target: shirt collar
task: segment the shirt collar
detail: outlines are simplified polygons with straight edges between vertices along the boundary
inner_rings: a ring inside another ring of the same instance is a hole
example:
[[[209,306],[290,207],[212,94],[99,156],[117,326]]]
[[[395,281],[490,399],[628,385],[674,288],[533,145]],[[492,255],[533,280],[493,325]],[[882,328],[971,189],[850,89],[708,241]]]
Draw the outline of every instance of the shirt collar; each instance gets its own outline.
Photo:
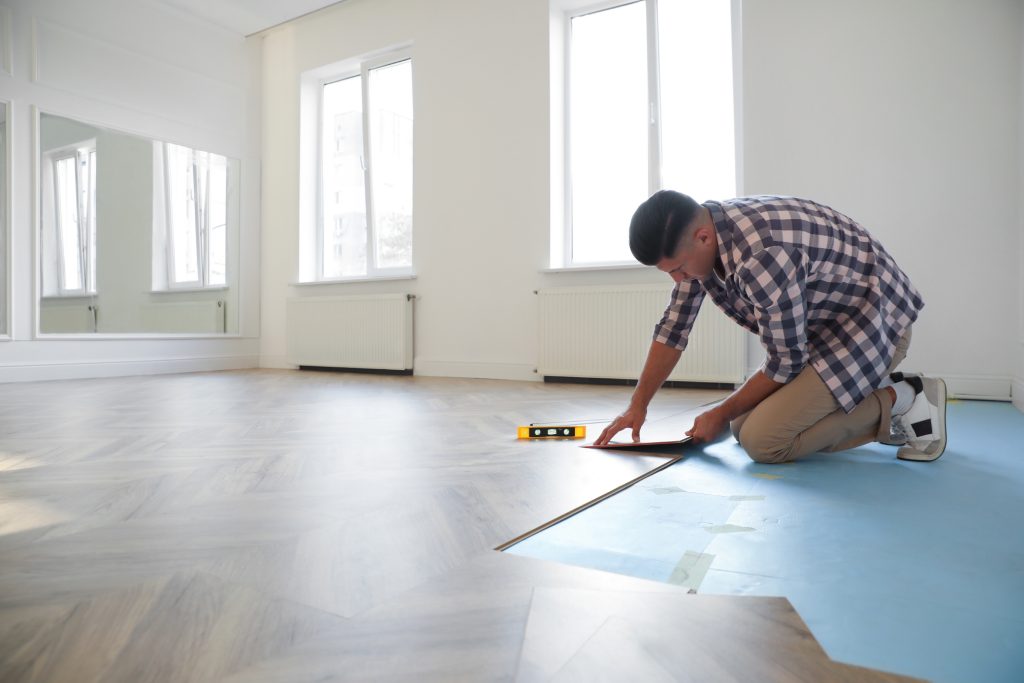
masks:
[[[708,209],[715,227],[718,245],[718,252],[727,278],[735,272],[735,263],[733,255],[733,250],[735,241],[733,224],[726,215],[720,202],[708,201],[701,204]]]

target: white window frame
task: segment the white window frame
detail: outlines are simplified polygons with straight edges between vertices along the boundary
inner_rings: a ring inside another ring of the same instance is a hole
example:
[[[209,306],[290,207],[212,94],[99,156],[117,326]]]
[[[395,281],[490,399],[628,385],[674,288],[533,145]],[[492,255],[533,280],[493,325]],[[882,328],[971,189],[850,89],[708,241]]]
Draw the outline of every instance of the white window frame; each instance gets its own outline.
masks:
[[[570,270],[598,268],[638,267],[633,260],[574,263],[573,258],[573,228],[571,130],[572,19],[642,2],[646,4],[648,112],[648,193],[653,194],[662,188],[662,156],[658,0],[607,0],[596,2],[581,0],[554,0],[565,7],[561,14],[563,72],[561,121],[563,145],[562,154],[562,241],[558,245],[552,237],[551,270]],[[739,41],[737,0],[732,0],[734,127],[737,154],[736,165],[736,188],[740,188],[741,167],[739,155],[740,141],[739,56],[736,51]]]
[[[319,282],[348,281],[404,277],[414,275],[413,263],[406,267],[381,268],[377,266],[375,212],[373,201],[373,163],[370,138],[369,75],[372,70],[412,60],[411,50],[405,49],[361,61],[356,68],[336,71],[317,80],[316,107],[316,174],[315,235],[315,280]],[[324,250],[323,123],[324,110],[323,103],[324,86],[360,76],[362,103],[362,126],[364,191],[366,211],[366,252],[367,256],[366,273],[360,275],[325,278],[324,273]]]
[[[46,157],[51,169],[53,181],[53,199],[55,266],[56,297],[73,297],[92,296],[97,294],[95,271],[96,206],[96,188],[92,178],[85,179],[89,186],[89,206],[83,205],[81,188],[83,180],[81,156],[93,156],[89,166],[90,174],[95,176],[95,164],[97,148],[96,139],[89,139],[76,144],[47,152]],[[82,287],[73,289],[64,286],[64,261],[63,238],[61,227],[61,207],[57,166],[59,162],[68,159],[75,159],[75,195],[77,203],[79,248],[78,253],[78,267]]]
[[[167,147],[170,143],[163,142],[163,164],[165,209],[167,278],[167,290],[222,289],[227,283],[209,283],[210,271],[211,232],[209,202],[209,179],[206,188],[207,197],[202,203],[204,207],[200,217],[200,202],[196,200],[196,252],[198,280],[177,281],[175,275],[175,235],[171,197],[171,185]],[[213,154],[186,147],[189,151],[193,175],[193,191],[197,191],[195,185],[197,177],[197,153]],[[229,192],[226,179],[225,201]],[[227,217],[226,215],[225,232],[225,239],[227,239]]]

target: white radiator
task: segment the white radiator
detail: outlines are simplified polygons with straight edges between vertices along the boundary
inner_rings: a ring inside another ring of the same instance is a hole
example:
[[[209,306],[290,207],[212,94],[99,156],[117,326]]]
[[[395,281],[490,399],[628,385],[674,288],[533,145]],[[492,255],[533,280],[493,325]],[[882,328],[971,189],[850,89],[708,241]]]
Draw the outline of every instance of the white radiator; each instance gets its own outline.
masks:
[[[210,301],[187,301],[165,302],[144,304],[140,308],[140,320],[143,331],[155,333],[194,333],[198,334],[215,333],[222,333],[226,331],[226,303],[220,299]]]
[[[413,296],[406,294],[387,294],[362,296],[290,298],[287,303],[287,351],[290,362],[296,365],[361,369],[411,370],[413,359]]]
[[[627,379],[638,379],[651,342],[654,327],[663,314],[671,294],[671,287],[662,285],[635,285],[631,286],[554,288],[538,291],[539,309],[539,350],[538,373],[544,376]],[[737,384],[743,382],[745,370],[745,338],[748,333],[726,317],[709,299],[705,299],[689,339],[688,347],[669,380],[680,381]]]

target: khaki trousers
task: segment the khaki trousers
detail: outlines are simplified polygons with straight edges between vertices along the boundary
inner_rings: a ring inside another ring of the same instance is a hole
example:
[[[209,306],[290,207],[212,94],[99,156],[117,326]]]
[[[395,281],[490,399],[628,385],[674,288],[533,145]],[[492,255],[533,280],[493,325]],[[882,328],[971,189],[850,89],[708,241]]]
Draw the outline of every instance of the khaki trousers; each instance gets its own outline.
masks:
[[[731,426],[733,434],[752,459],[762,463],[780,463],[794,460],[814,452],[837,452],[889,437],[892,404],[888,389],[878,389],[868,396],[849,414],[842,410],[830,391],[813,368],[808,364],[794,380],[780,388],[750,411],[732,421]],[[909,327],[896,347],[889,372],[893,372],[907,354],[912,334]]]

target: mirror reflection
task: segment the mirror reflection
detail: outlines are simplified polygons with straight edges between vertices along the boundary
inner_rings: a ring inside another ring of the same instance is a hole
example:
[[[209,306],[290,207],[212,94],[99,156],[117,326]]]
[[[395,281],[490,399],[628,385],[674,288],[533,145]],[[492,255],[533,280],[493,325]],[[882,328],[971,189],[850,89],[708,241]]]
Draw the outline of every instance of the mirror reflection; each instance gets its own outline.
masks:
[[[220,155],[95,126],[44,112],[40,117],[40,281],[39,324],[41,333],[129,333],[196,334],[238,333],[238,307],[239,161]]]
[[[8,296],[7,287],[7,243],[8,228],[7,217],[8,213],[7,193],[8,179],[7,104],[0,101],[0,335],[7,335],[7,327]]]

